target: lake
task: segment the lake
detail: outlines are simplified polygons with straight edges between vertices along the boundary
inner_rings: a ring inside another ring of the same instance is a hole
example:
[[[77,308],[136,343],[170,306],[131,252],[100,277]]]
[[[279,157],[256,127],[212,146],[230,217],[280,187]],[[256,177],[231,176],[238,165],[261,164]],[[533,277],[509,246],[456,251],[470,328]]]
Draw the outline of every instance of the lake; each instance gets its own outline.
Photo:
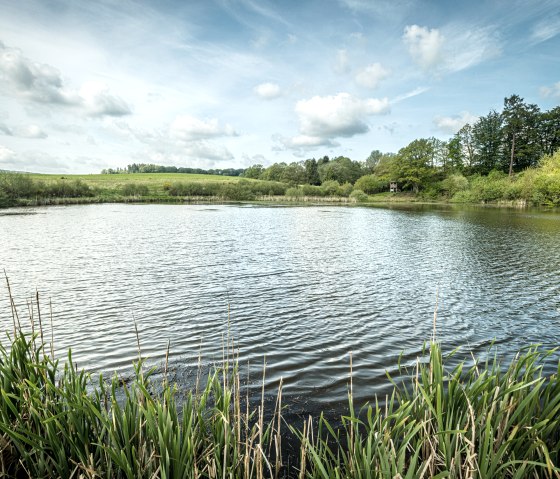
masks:
[[[137,351],[134,321],[138,327],[142,351],[149,364],[161,365],[170,341],[170,371],[178,382],[192,385],[199,359],[204,367],[222,360],[224,340],[234,337],[244,378],[249,364],[251,387],[257,388],[266,356],[266,383],[272,392],[282,376],[285,394],[304,407],[327,407],[345,399],[349,374],[349,357],[352,352],[354,393],[362,401],[389,390],[384,371],[395,373],[400,353],[404,363],[412,365],[432,333],[436,301],[438,306],[436,333],[446,351],[461,346],[463,354],[484,355],[493,342],[497,353],[507,359],[524,346],[538,342],[548,349],[560,345],[560,215],[556,212],[476,208],[426,207],[371,208],[367,207],[315,206],[310,207],[104,204],[93,205],[0,210],[0,269],[6,269],[22,319],[28,316],[26,303],[38,289],[41,298],[43,323],[49,324],[48,300],[52,300],[54,338],[58,356],[71,346],[75,362],[92,371],[130,373]],[[0,323],[3,330],[13,329],[6,288],[1,286]]]

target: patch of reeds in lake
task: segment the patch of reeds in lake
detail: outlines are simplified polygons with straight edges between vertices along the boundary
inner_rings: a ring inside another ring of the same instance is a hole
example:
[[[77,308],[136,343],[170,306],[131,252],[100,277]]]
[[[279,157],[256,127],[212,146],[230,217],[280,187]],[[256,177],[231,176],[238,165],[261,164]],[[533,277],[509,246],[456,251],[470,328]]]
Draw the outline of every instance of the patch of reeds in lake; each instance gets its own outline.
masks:
[[[358,411],[354,406],[350,379],[347,411],[336,428],[323,416],[307,419],[301,424],[288,424],[283,414],[281,384],[273,411],[265,411],[264,388],[256,404],[247,397],[229,344],[222,363],[192,389],[180,395],[185,399],[178,405],[179,386],[164,380],[155,380],[140,357],[131,380],[95,378],[74,365],[70,351],[64,363],[54,357],[51,343],[44,340],[40,314],[34,314],[39,323],[35,332],[23,333],[14,303],[10,297],[14,326],[0,350],[0,476],[43,478],[324,478],[560,478],[560,362],[554,375],[544,376],[543,364],[553,356],[534,347],[524,351],[506,367],[495,360],[447,368],[441,345],[432,340],[413,370],[400,369],[405,380],[394,384],[393,394],[381,403],[376,401]],[[287,462],[282,442],[288,435],[291,439],[290,450],[299,452]]]

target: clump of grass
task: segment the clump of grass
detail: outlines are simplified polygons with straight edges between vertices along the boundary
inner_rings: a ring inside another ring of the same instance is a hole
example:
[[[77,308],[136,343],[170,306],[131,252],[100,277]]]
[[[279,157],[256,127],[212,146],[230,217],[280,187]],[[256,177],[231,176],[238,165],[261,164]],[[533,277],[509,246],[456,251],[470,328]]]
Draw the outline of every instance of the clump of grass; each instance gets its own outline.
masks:
[[[300,477],[326,478],[395,478],[445,477],[466,478],[560,478],[560,363],[556,374],[548,378],[543,376],[543,362],[551,353],[529,348],[504,369],[497,360],[465,368],[465,362],[447,371],[440,344],[431,342],[427,362],[418,362],[413,375],[402,369],[401,374],[410,376],[410,382],[396,387],[382,408],[377,401],[357,414],[350,394],[348,415],[342,417],[343,427],[336,431],[323,415],[319,418],[316,433],[310,420],[299,434],[302,442],[302,460],[305,466]]]
[[[73,363],[70,352],[64,364],[54,358],[39,332],[26,334],[22,332],[14,309],[14,333],[9,338],[9,349],[0,344],[0,380],[2,385],[0,403],[0,477],[67,478],[216,478],[220,477],[249,478],[278,477],[282,468],[279,439],[281,402],[271,421],[264,421],[264,394],[261,405],[250,410],[247,401],[242,397],[240,376],[236,367],[230,367],[231,359],[211,372],[204,387],[200,390],[187,392],[183,404],[177,404],[177,387],[164,380],[162,385],[153,383],[152,371],[145,368],[141,359],[136,363],[132,380],[125,383],[116,376],[107,382],[101,375],[96,381]]]
[[[505,367],[496,359],[468,366],[463,362],[449,369],[440,345],[434,339],[411,371],[403,368],[390,396],[383,401],[355,410],[350,366],[348,413],[341,417],[341,427],[335,427],[324,415],[306,420],[301,428],[283,421],[281,384],[274,411],[265,411],[264,370],[260,404],[251,408],[249,398],[243,391],[232,345],[228,336],[223,363],[210,373],[205,383],[183,393],[185,400],[180,404],[177,386],[169,384],[165,373],[162,385],[154,379],[153,370],[145,368],[140,349],[132,380],[124,382],[115,376],[108,381],[101,376],[95,379],[74,364],[70,351],[64,364],[54,357],[52,345],[45,343],[38,296],[29,304],[32,332],[23,333],[15,304],[10,294],[13,330],[8,337],[8,347],[0,346],[0,477],[67,478],[277,478],[281,477],[316,478],[560,478],[560,361],[554,375],[544,376],[543,366],[552,354],[532,346]],[[295,435],[300,458],[288,468],[282,462],[282,428]]]

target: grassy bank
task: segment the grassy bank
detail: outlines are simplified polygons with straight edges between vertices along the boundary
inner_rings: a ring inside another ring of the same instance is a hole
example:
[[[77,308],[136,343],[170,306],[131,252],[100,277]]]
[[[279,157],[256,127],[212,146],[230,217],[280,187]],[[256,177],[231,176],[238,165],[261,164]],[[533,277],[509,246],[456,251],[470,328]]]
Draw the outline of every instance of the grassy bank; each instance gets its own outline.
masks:
[[[425,185],[416,193],[409,191],[394,193],[379,191],[389,183],[372,175],[362,177],[353,185],[349,183],[340,184],[333,180],[326,180],[319,186],[305,184],[293,185],[276,181],[259,180],[236,177],[174,173],[141,173],[93,175],[43,175],[0,172],[0,207],[103,202],[216,202],[239,201],[359,203],[387,203],[444,202],[470,204],[492,204],[498,206],[520,207],[533,206],[560,206],[560,150],[553,155],[543,157],[538,167],[528,169],[512,177],[494,170],[485,176],[475,175],[466,177],[459,173],[451,174],[444,179]]]
[[[5,477],[62,478],[262,478],[266,477],[323,478],[420,478],[424,477],[507,478],[560,478],[560,362],[554,375],[545,378],[541,367],[551,354],[532,348],[522,352],[510,365],[500,365],[497,361],[449,367],[439,344],[432,341],[412,372],[402,369],[399,382],[381,407],[374,397],[371,404],[359,411],[354,407],[351,378],[349,382],[348,409],[340,419],[341,427],[334,428],[324,416],[308,419],[299,424],[287,423],[283,415],[282,386],[278,386],[274,410],[266,410],[265,390],[255,403],[247,396],[230,347],[222,362],[192,390],[182,391],[179,385],[169,384],[165,372],[161,381],[155,381],[140,357],[131,380],[96,378],[75,367],[70,352],[64,362],[54,358],[51,344],[44,341],[39,311],[34,314],[35,333],[22,334],[18,316],[13,308],[14,329],[0,348],[0,476]],[[289,446],[298,453],[289,459],[283,453],[288,435],[297,443]]]

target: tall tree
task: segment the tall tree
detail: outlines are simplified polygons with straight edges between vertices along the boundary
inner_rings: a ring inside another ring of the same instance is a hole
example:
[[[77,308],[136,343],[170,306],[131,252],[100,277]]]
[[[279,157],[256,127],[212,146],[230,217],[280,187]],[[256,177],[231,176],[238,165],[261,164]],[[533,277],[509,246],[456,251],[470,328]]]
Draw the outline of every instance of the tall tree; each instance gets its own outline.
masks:
[[[364,168],[364,174],[372,174],[383,156],[382,152],[378,150],[373,150],[365,161]]]
[[[398,181],[402,183],[402,187],[406,189],[409,188],[418,193],[421,186],[426,185],[433,177],[436,169],[431,166],[434,161],[434,146],[431,139],[419,139],[415,140],[405,147],[400,149],[395,160],[396,171]]]
[[[504,149],[502,150],[504,157],[503,164],[508,166],[507,170],[510,176],[517,171],[536,165],[542,153],[540,147],[538,128],[538,124],[540,115],[540,111],[537,105],[524,103],[523,98],[517,95],[512,95],[504,99],[504,107],[502,112]]]
[[[502,140],[502,116],[493,109],[488,115],[479,118],[472,128],[472,135],[474,156],[473,173],[487,174],[494,169],[500,169],[501,165],[503,141]]]
[[[556,150],[560,148],[560,105],[551,110],[541,113],[540,118],[538,131],[539,131],[540,148],[543,154],[552,155]]]
[[[305,160],[304,165],[305,170],[306,174],[306,182],[311,185],[321,185],[318,168],[318,164],[315,158]]]

